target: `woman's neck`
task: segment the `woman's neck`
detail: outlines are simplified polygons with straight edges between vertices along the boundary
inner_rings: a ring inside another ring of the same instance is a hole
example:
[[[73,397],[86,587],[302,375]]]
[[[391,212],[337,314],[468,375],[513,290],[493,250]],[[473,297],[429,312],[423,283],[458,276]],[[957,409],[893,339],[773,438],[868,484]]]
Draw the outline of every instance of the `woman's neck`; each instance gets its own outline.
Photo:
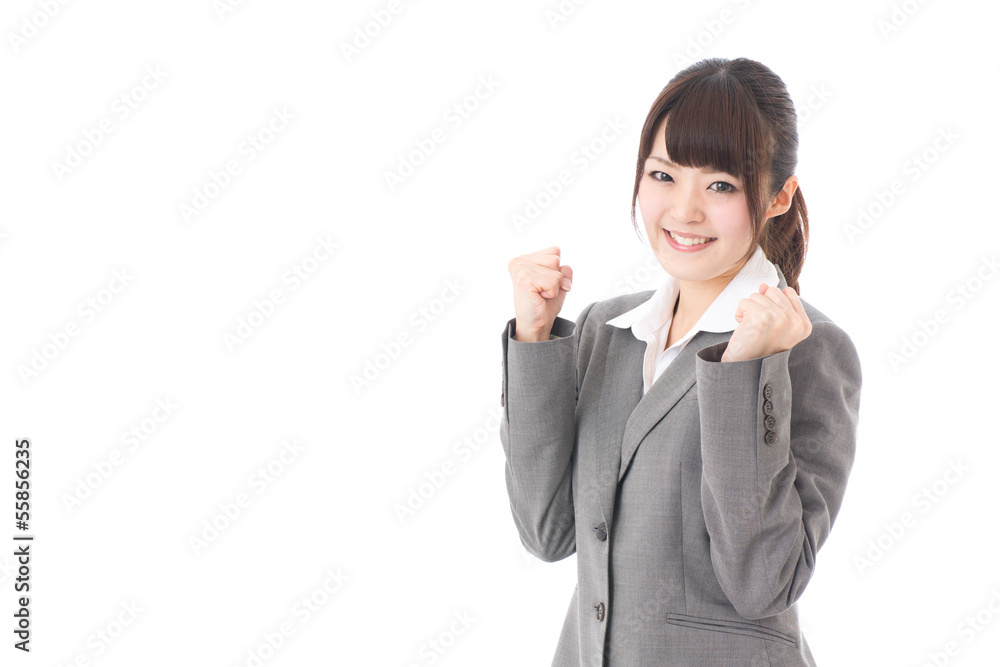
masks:
[[[742,265],[728,274],[721,275],[707,281],[679,281],[679,294],[674,306],[674,310],[669,329],[666,345],[668,347],[685,335],[703,315],[743,266]]]
[[[737,269],[729,275],[721,275],[707,281],[679,281],[679,294],[674,310],[674,317],[681,322],[687,322],[692,325],[699,319],[736,275],[740,269]]]

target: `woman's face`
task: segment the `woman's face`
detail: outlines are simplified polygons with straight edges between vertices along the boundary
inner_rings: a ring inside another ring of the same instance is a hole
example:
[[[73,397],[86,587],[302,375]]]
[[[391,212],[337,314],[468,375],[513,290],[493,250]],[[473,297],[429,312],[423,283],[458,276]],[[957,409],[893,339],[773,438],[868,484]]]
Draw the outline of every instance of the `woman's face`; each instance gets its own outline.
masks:
[[[651,153],[645,164],[637,199],[651,247],[660,264],[671,275],[684,281],[708,281],[722,276],[731,277],[739,271],[752,238],[751,222],[742,182],[734,176],[723,172],[707,173],[698,169],[673,165],[665,150],[664,134],[666,123],[665,117],[659,123]],[[693,246],[672,238],[670,232],[694,241]],[[713,239],[702,243],[704,238]]]

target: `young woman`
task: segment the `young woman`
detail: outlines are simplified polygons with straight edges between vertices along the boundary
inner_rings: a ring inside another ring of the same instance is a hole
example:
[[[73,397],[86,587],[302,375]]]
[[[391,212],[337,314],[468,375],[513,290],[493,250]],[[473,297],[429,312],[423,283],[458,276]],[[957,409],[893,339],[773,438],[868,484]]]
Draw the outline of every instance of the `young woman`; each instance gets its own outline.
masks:
[[[508,266],[514,287],[514,316],[503,331],[502,441],[511,511],[524,547],[549,563],[577,554],[579,575],[552,664],[561,666],[728,665],[816,665],[798,623],[796,604],[816,569],[818,551],[828,537],[842,501],[854,457],[861,382],[859,355],[847,333],[799,295],[798,277],[804,261],[808,231],[807,211],[796,175],[797,132],[795,110],[782,80],[760,63],[742,58],[703,60],[678,73],[656,98],[642,128],[632,206],[633,226],[637,200],[651,249],[670,277],[657,289],[588,304],[574,322],[558,316],[573,276],[555,246],[512,259]]]

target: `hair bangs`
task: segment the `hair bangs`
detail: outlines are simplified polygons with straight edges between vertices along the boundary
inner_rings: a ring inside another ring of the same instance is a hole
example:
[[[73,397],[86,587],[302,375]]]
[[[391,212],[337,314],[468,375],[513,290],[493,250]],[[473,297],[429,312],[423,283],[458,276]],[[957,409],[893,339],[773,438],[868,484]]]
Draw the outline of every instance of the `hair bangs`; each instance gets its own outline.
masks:
[[[745,181],[752,180],[757,171],[757,155],[767,164],[766,146],[762,145],[765,134],[762,120],[752,100],[738,90],[727,77],[705,77],[694,82],[666,109],[665,148],[671,161],[679,165],[727,173]]]

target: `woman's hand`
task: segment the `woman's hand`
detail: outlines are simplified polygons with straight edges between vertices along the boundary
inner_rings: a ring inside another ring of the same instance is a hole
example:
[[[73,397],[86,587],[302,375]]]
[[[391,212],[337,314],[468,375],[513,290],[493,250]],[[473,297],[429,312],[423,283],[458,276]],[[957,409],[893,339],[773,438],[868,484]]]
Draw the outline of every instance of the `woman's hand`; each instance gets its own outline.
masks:
[[[740,361],[762,357],[787,350],[811,334],[812,325],[795,290],[790,286],[781,291],[776,287],[761,283],[758,292],[740,301],[735,317],[738,323],[721,358],[722,362]]]
[[[571,286],[573,271],[568,265],[560,266],[559,247],[551,247],[511,259],[508,268],[514,286],[515,330],[514,339],[518,341],[547,341],[556,318],[562,307],[567,292]]]

